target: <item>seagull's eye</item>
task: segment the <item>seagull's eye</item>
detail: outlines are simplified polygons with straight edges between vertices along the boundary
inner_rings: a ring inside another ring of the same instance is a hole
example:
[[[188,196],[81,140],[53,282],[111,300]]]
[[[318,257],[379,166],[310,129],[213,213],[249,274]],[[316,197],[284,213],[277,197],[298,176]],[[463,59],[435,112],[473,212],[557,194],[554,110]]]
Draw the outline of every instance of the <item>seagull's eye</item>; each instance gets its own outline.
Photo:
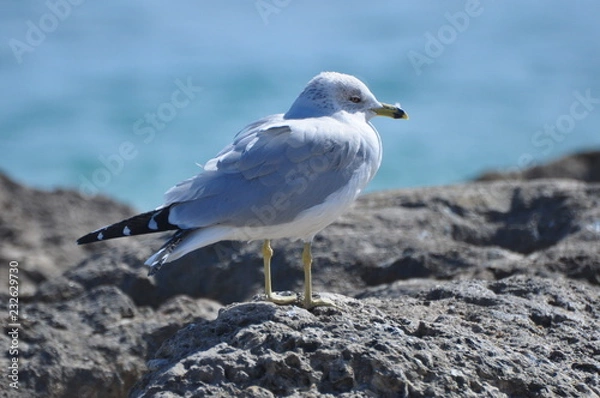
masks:
[[[361,102],[361,98],[358,96],[351,96],[349,99],[350,101],[354,103],[358,103]]]

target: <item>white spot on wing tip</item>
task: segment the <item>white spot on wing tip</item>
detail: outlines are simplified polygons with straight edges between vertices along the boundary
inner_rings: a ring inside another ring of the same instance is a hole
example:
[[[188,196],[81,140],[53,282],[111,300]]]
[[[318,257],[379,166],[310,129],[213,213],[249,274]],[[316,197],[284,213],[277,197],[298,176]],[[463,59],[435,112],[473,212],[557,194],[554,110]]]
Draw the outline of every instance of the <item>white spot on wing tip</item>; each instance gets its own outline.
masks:
[[[104,237],[102,232],[99,232],[97,236],[97,240],[103,240]]]
[[[154,221],[155,214],[150,220],[148,224],[148,228],[153,230],[157,230],[158,228],[158,226],[155,220]]]
[[[131,230],[127,227],[129,226],[125,226],[123,230],[123,235],[127,236],[131,235]]]

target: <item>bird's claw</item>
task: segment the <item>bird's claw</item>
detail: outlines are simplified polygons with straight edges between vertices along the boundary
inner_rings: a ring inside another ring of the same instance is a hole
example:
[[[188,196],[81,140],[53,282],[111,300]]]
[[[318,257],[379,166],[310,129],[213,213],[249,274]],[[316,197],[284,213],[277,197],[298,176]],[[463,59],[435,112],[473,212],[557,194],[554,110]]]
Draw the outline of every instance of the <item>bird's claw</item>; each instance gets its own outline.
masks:
[[[296,303],[298,299],[297,294],[293,293],[289,295],[283,295],[275,293],[265,294],[265,300],[273,303],[279,305],[287,305]]]
[[[317,298],[309,297],[305,297],[303,303],[304,308],[307,309],[311,309],[317,307],[333,307],[337,308],[337,307],[333,301],[326,299],[318,297]]]

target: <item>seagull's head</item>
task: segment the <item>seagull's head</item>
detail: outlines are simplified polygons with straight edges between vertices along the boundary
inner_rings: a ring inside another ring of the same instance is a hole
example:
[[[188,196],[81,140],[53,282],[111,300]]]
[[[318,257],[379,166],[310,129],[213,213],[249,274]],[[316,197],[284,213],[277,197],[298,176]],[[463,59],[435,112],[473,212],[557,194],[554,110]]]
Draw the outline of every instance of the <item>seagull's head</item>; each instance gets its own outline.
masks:
[[[398,105],[391,105],[379,102],[363,82],[353,76],[336,72],[322,72],[310,81],[284,117],[290,119],[325,116],[332,116],[340,112],[344,112],[348,114],[363,114],[366,121],[377,115],[386,116],[398,119],[408,119],[408,115]]]

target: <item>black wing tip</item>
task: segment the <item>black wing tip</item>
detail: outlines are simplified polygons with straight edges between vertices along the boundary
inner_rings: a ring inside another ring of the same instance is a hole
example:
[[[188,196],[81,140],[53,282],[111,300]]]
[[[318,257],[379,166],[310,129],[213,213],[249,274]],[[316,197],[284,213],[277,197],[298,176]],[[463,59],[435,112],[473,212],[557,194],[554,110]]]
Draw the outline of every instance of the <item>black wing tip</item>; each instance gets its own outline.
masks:
[[[88,234],[77,239],[76,243],[78,244],[76,245],[81,245],[91,243],[97,241],[93,236],[90,236],[90,234]]]
[[[78,245],[86,244],[96,242],[117,238],[160,232],[176,229],[179,227],[170,223],[168,220],[169,213],[171,206],[148,212],[139,214],[116,223],[100,228],[81,237],[76,241]]]
[[[100,228],[89,233],[77,239],[76,243],[79,245],[97,242],[106,240],[104,234],[110,226],[107,226]]]
[[[95,242],[100,241],[97,237],[98,233],[98,232],[92,232],[77,239],[76,243],[78,244],[76,245],[81,245]]]

